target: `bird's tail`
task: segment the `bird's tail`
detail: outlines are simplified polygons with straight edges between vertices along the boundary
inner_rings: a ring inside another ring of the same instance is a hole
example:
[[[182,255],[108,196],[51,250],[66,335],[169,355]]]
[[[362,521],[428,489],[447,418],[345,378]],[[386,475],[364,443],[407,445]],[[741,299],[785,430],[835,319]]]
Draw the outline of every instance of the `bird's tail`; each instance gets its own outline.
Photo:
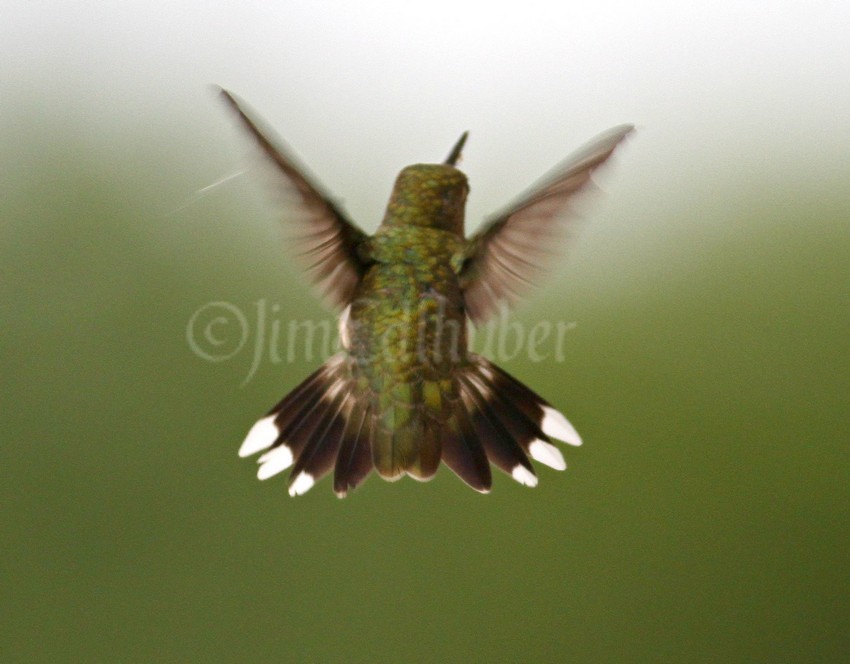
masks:
[[[483,492],[488,492],[491,484],[490,463],[524,485],[536,487],[537,477],[528,457],[558,470],[563,470],[567,467],[559,448],[551,444],[549,436],[573,445],[580,445],[582,441],[577,432],[562,414],[524,384],[482,356],[470,354],[468,367],[458,375],[457,384],[459,399],[453,413],[447,435],[443,439],[442,459],[450,469],[474,489]]]
[[[239,451],[239,456],[244,457],[260,452],[258,479],[268,479],[292,466],[289,481],[289,492],[291,496],[303,494],[331,470],[335,471],[334,491],[341,497],[364,480],[372,470],[371,443],[372,420],[369,399],[363,398],[364,390],[352,376],[345,352],[332,357],[285,397],[251,428]]]
[[[258,478],[267,479],[291,467],[289,495],[301,495],[333,469],[335,493],[341,497],[361,483],[374,468],[388,480],[407,474],[423,481],[433,476],[441,460],[468,485],[481,492],[488,492],[492,482],[490,463],[526,486],[535,486],[538,478],[528,457],[561,471],[567,466],[559,449],[550,443],[549,436],[573,445],[581,445],[581,438],[563,415],[525,385],[483,357],[472,354],[451,380],[418,383],[404,400],[412,407],[403,418],[398,407],[388,418],[388,407],[369,387],[364,378],[355,378],[345,352],[334,356],[299,385],[252,427],[238,453],[242,458],[260,452]]]

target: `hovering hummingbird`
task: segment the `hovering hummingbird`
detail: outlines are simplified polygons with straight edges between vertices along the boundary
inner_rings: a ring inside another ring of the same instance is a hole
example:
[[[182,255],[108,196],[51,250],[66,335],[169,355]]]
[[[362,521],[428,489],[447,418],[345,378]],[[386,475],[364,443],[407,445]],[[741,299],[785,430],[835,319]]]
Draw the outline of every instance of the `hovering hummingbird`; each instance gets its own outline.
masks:
[[[335,494],[343,498],[374,470],[387,481],[407,475],[422,481],[432,479],[442,461],[473,489],[486,494],[491,488],[491,463],[525,486],[536,486],[538,479],[528,457],[560,471],[567,467],[562,454],[549,438],[580,446],[581,438],[562,413],[505,371],[467,348],[467,319],[480,326],[498,310],[520,299],[553,259],[566,225],[567,209],[574,196],[590,183],[592,171],[604,163],[633,128],[628,124],[605,131],[567,159],[469,238],[464,235],[464,209],[469,187],[466,176],[456,167],[468,134],[464,132],[443,163],[409,165],[398,175],[382,223],[372,236],[363,232],[277,142],[266,136],[233,95],[222,89],[220,94],[258,144],[280,187],[295,201],[283,219],[295,254],[301,259],[307,274],[339,314],[341,349],[252,426],[238,453],[243,458],[260,452],[258,477],[265,480],[291,467],[289,495],[300,495],[333,470]]]

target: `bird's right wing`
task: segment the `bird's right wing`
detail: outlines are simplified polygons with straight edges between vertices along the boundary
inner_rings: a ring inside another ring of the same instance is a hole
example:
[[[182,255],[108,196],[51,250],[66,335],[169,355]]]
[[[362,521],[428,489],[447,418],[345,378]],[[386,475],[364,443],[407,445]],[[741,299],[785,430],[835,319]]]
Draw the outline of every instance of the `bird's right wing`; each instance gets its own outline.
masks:
[[[359,254],[359,248],[368,238],[315,183],[308,178],[278,142],[266,136],[246,112],[242,103],[226,90],[220,89],[221,97],[235,113],[244,128],[250,133],[261,150],[266,162],[272,166],[275,185],[283,190],[287,204],[281,216],[285,226],[287,237],[310,280],[315,283],[327,301],[337,309],[348,305],[365,269],[365,265]]]

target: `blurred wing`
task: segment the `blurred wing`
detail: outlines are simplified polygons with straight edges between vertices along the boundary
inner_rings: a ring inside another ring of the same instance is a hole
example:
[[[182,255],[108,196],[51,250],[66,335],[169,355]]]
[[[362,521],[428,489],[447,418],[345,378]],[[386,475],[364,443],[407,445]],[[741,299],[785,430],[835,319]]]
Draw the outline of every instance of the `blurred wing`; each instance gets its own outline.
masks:
[[[358,254],[358,246],[368,237],[356,227],[319,187],[308,179],[292,157],[260,131],[257,125],[248,115],[234,96],[222,89],[220,93],[222,98],[237,115],[243,126],[251,134],[274,169],[274,185],[284,191],[289,205],[284,214],[287,236],[308,275],[332,306],[343,307],[349,302],[365,268]]]
[[[622,125],[604,132],[568,158],[504,210],[492,217],[484,227],[469,239],[460,275],[468,315],[477,324],[483,323],[504,304],[511,305],[527,293],[558,255],[560,246],[566,234],[569,206],[575,194],[587,188],[594,170],[608,159],[618,145],[634,128],[630,125]]]

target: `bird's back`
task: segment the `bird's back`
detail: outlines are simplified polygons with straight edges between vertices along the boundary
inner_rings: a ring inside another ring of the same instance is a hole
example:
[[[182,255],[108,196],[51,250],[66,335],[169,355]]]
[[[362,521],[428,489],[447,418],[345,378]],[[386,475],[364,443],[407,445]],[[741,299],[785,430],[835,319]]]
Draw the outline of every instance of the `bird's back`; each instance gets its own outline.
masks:
[[[458,255],[461,239],[453,233],[433,227],[383,225],[369,243],[368,258],[371,264],[356,291],[346,323],[344,338],[347,342],[353,378],[368,392],[373,425],[372,458],[377,471],[385,478],[394,479],[406,473],[419,479],[427,479],[435,473],[440,462],[442,433],[459,396],[454,375],[467,363],[466,321],[457,270],[453,260]]]

